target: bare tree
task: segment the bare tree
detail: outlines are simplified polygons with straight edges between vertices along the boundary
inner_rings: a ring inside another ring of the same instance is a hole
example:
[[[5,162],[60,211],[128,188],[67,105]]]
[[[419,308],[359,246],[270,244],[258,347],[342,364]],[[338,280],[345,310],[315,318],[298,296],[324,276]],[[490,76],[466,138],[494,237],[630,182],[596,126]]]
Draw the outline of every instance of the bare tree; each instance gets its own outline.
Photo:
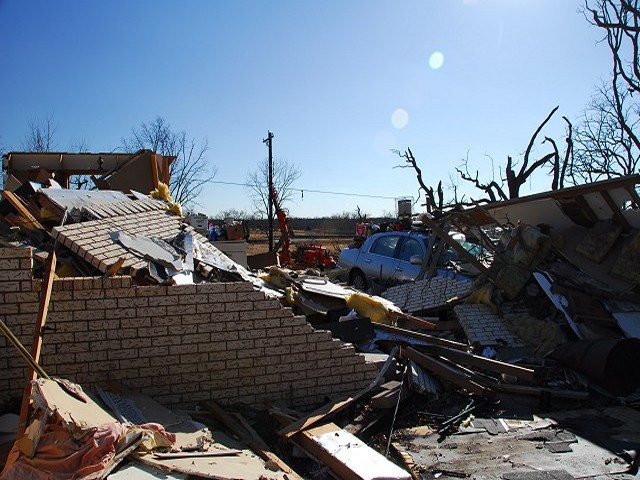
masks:
[[[247,212],[243,210],[239,210],[235,208],[228,208],[230,209],[223,210],[218,213],[215,218],[220,219],[232,218],[239,221],[248,220],[252,218]]]
[[[407,148],[403,153],[398,150],[393,150],[391,151],[404,160],[404,163],[393,168],[412,168],[415,172],[419,187],[418,192],[418,202],[420,197],[421,192],[425,194],[426,200],[425,205],[428,213],[438,210],[442,211],[445,206],[443,194],[442,182],[440,180],[436,189],[430,186],[427,186],[423,178],[422,171],[417,162],[410,148]],[[436,199],[436,194],[438,198]]]
[[[51,115],[43,118],[33,118],[29,121],[28,130],[23,141],[22,148],[25,152],[46,152],[51,151],[55,148],[54,139],[54,135],[57,128]]]
[[[93,185],[90,175],[71,175],[69,178],[69,189],[82,189],[86,190],[95,188]],[[72,141],[70,148],[70,152],[85,153],[90,151],[89,142],[83,137],[78,137]]]
[[[481,181],[477,169],[474,177],[470,173],[468,167],[468,156],[463,164],[464,170],[460,167],[456,169],[463,180],[470,182],[478,189],[484,192],[488,198],[484,199],[492,202],[517,198],[520,196],[520,189],[537,169],[551,162],[558,165],[558,171],[561,172],[557,147],[554,141],[546,136],[542,143],[551,143],[553,151],[544,155],[536,160],[532,160],[531,156],[536,139],[542,130],[558,109],[557,105],[536,129],[529,142],[520,164],[514,161],[512,156],[508,156],[504,174],[499,183],[494,179],[490,181]],[[554,182],[556,189],[560,181],[558,177]]]
[[[638,127],[640,120],[640,107],[637,94],[640,90],[640,54],[638,38],[640,31],[640,12],[638,0],[586,0],[583,12],[589,22],[604,32],[604,37],[613,57],[611,78],[609,82],[600,86],[588,106],[580,123],[577,127],[575,137],[575,161],[573,174],[579,181],[590,181],[637,173],[640,159],[640,140],[638,136]]]
[[[269,187],[268,183],[269,175],[269,163],[267,158],[254,169],[248,173],[245,181],[246,187],[250,193],[256,213],[264,218],[268,216],[269,206]],[[273,159],[273,182],[281,205],[291,201],[293,193],[292,187],[294,182],[300,178],[301,174],[300,170],[293,164],[284,159]]]
[[[183,131],[174,132],[164,118],[158,117],[149,124],[142,122],[139,128],[133,128],[130,137],[122,140],[124,149],[128,151],[136,151],[142,149],[149,149],[159,154],[176,157],[170,167],[170,191],[175,201],[187,207],[195,203],[204,186],[214,180],[217,171],[214,166],[210,164],[206,156],[208,148],[208,143],[206,139],[199,142],[194,138],[190,137]]]

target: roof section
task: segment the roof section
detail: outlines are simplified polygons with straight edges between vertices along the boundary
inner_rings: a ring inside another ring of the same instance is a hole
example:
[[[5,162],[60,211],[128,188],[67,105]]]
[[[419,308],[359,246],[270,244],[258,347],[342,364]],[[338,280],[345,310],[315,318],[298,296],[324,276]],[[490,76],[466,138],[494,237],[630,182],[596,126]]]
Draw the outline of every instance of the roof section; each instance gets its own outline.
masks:
[[[152,211],[132,214],[56,227],[52,229],[52,237],[58,241],[99,270],[104,273],[121,257],[126,257],[122,268],[131,270],[134,275],[138,270],[147,269],[148,261],[136,256],[119,243],[115,243],[109,233],[120,231],[127,233],[171,240],[180,232],[181,218],[167,211],[161,210]]]
[[[164,209],[165,203],[159,200],[155,200],[148,197],[143,199],[131,199],[122,192],[109,190],[79,190],[51,189],[40,189],[38,194],[47,199],[55,207],[62,211],[67,210],[73,215],[75,211],[83,212],[91,219],[98,219],[115,217],[129,214],[160,210]]]

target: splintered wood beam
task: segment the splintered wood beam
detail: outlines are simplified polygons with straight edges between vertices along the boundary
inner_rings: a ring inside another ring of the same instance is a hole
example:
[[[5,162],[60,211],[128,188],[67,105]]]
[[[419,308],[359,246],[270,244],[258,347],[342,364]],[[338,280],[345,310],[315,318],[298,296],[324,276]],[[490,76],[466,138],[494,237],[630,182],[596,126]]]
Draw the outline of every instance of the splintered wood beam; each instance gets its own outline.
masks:
[[[169,163],[169,157],[165,155],[164,157],[163,155],[163,179],[164,183],[168,186],[170,182],[170,178],[169,171],[170,168]]]
[[[206,404],[216,419],[237,436],[240,440],[248,446],[259,456],[267,462],[270,462],[288,475],[297,480],[303,480],[295,471],[275,454],[267,449],[268,447],[252,428],[248,429],[242,425],[230,415],[220,406],[215,401],[209,401]]]
[[[437,323],[408,314],[401,312],[390,311],[390,315],[396,319],[402,319],[414,325],[418,328],[423,328],[431,330],[437,330],[438,328]],[[433,319],[437,321],[439,319],[435,318]]]
[[[158,188],[159,178],[158,168],[157,159],[156,161],[157,154],[153,154],[151,155],[150,156],[150,160],[152,175],[152,179],[155,190],[156,189]]]
[[[468,348],[468,345],[463,343],[457,342],[443,338],[402,328],[389,325],[379,324],[375,324],[374,329],[388,333],[430,343],[430,344],[439,345],[449,348],[464,351]]]
[[[27,207],[19,197],[12,192],[5,190],[2,193],[4,197],[25,221],[22,225],[23,225],[27,228],[38,230],[45,230],[38,220],[34,217]]]
[[[482,273],[492,274],[487,267],[483,264],[473,255],[468,252],[461,244],[456,241],[433,220],[426,215],[422,217],[424,223],[432,230],[432,233],[438,236],[458,253],[460,257],[473,265]]]
[[[107,271],[104,276],[106,278],[115,276],[117,273],[122,267],[126,260],[126,257],[121,257],[112,265],[111,265]]]
[[[493,397],[495,394],[491,389],[481,385],[475,377],[462,370],[460,370],[429,356],[422,353],[411,347],[402,350],[404,355],[432,373],[447,380],[456,385],[463,388],[469,392],[482,397]]]
[[[45,275],[41,287],[39,307],[34,334],[31,355],[35,363],[38,364],[42,347],[43,334],[48,312],[57,259],[55,251],[52,251],[45,266]],[[23,396],[19,420],[18,437],[24,433],[29,416],[30,404],[30,398],[32,390],[31,382],[37,378],[38,374],[33,367],[27,367],[27,382]]]
[[[535,377],[535,370],[528,368],[476,355],[466,352],[435,345],[424,347],[420,347],[428,352],[439,356],[460,364],[471,366],[496,372],[511,375],[524,380],[533,381]]]

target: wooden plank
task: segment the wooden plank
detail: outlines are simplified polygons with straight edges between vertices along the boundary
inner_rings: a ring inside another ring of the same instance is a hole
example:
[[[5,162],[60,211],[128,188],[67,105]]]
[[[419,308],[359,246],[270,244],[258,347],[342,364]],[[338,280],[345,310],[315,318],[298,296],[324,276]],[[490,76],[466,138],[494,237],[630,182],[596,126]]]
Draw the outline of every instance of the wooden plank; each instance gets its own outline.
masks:
[[[506,393],[533,396],[537,396],[548,395],[553,398],[563,398],[575,400],[588,400],[591,394],[587,391],[576,391],[560,389],[555,389],[543,387],[526,386],[507,384],[498,384],[491,387],[498,391]]]
[[[104,277],[114,277],[123,265],[126,260],[126,257],[121,257],[112,265],[111,265],[105,274]]]
[[[12,192],[6,190],[2,192],[4,197],[13,207],[18,213],[22,217],[26,220],[25,226],[29,226],[28,228],[40,230],[45,230],[43,226],[39,222],[31,213],[21,199],[16,195]]]
[[[415,339],[416,340],[420,340],[431,344],[438,345],[458,350],[466,351],[469,346],[468,345],[450,340],[437,337],[427,334],[388,325],[379,324],[375,324],[374,328],[384,332]]]
[[[169,157],[167,156],[163,156],[163,182],[167,185],[171,184],[170,183],[170,179],[169,174],[170,170],[169,161]]]
[[[282,460],[276,455],[270,451],[262,439],[254,432],[247,432],[223,409],[215,401],[210,401],[206,403],[212,413],[223,425],[240,438],[240,440],[248,446],[265,461],[270,462],[278,467],[282,471],[292,476],[292,478],[302,480],[302,478]],[[258,441],[255,437],[258,437]]]
[[[155,153],[150,156],[151,169],[152,175],[152,179],[155,190],[156,189],[158,188],[159,179],[158,168],[157,160],[156,159],[157,155]]]
[[[437,330],[438,326],[437,324],[428,320],[424,319],[408,314],[400,312],[390,311],[390,315],[396,319],[402,319],[407,321],[413,324],[418,328],[425,328],[431,330]]]
[[[47,265],[45,267],[45,276],[42,283],[40,295],[39,310],[34,333],[31,356],[36,364],[38,364],[42,347],[43,334],[48,312],[57,260],[55,251],[52,251],[49,256]],[[32,391],[31,382],[36,379],[38,375],[34,368],[30,367],[27,370],[27,384],[24,391],[19,419],[18,438],[24,433],[29,414],[31,391]]]
[[[448,359],[454,362],[465,365],[472,366],[496,372],[511,375],[529,381],[533,381],[535,376],[535,370],[487,358],[463,351],[451,349],[435,345],[422,348],[428,352]]]
[[[391,365],[398,350],[398,347],[394,347],[390,353],[385,363],[381,368],[375,379],[365,388],[352,397],[338,401],[334,401],[315,410],[305,417],[294,422],[278,432],[278,434],[288,439],[305,429],[317,424],[325,419],[329,416],[337,413],[362,397],[370,391],[381,382]]]
[[[293,441],[299,446],[331,470],[336,478],[354,480],[372,480],[377,479],[396,480],[411,480],[411,475],[403,469],[390,461],[350,433],[333,424],[329,423],[300,433]]]
[[[26,361],[28,365],[35,369],[42,378],[49,378],[45,371],[33,359],[30,352],[24,346],[11,331],[7,325],[0,319],[0,331],[9,341],[16,349],[22,358]]]
[[[454,368],[442,362],[420,352],[413,348],[409,347],[403,350],[403,354],[408,358],[414,361],[424,368],[456,385],[461,387],[470,392],[483,397],[489,397],[494,396],[494,392],[477,382],[474,377],[465,372]]]

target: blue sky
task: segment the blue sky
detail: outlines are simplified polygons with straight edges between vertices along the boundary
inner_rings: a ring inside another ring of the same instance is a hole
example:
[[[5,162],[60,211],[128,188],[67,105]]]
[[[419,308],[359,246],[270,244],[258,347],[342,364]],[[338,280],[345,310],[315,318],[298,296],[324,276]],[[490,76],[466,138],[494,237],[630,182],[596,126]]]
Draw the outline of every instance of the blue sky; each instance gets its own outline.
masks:
[[[346,195],[306,193],[287,206],[292,216],[321,216],[360,209],[372,215],[394,210],[394,200],[355,196],[361,194],[388,197],[417,196],[417,183],[411,170],[392,168],[400,162],[389,150],[412,148],[428,183],[447,182],[465,155],[484,178],[491,177],[491,155],[496,166],[504,164],[507,155],[520,156],[534,130],[556,104],[561,107],[544,133],[564,145],[564,114],[576,124],[597,83],[609,77],[610,56],[605,44],[598,43],[602,35],[579,14],[580,0],[477,0],[171,1],[151,0],[95,2],[67,0],[61,2],[0,0],[0,148],[20,151],[30,119],[51,116],[56,124],[56,149],[65,151],[82,138],[93,151],[110,151],[119,147],[132,128],[162,115],[175,129],[209,141],[208,159],[217,168],[216,181],[239,182],[268,155],[262,140],[270,129],[274,134],[274,155],[297,165],[302,174],[295,188],[350,193]],[[213,183],[200,198],[198,210],[212,215],[227,209],[252,210],[246,189]],[[551,181],[542,171],[524,190],[546,190]],[[548,152],[538,143],[537,154]],[[460,182],[461,191],[474,192]]]

